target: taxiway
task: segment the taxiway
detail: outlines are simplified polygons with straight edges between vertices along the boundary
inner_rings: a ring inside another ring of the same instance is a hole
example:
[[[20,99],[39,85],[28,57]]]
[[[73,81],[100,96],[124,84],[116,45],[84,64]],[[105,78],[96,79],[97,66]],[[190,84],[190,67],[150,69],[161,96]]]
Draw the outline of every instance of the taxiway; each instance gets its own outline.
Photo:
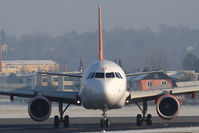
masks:
[[[12,118],[14,119],[8,118],[1,118],[0,121],[0,133],[22,133],[20,132],[27,133],[61,133],[88,132],[100,132],[101,130],[100,126],[99,125],[100,117],[72,117],[74,118],[70,118],[70,127],[68,128],[58,128],[54,129],[53,126],[53,119],[50,119],[44,122],[40,123],[34,121],[29,118]],[[111,127],[108,129],[106,129],[107,132],[112,131],[119,131],[124,132],[128,130],[136,131],[146,129],[158,129],[163,128],[184,127],[195,127],[199,126],[199,116],[181,116],[171,121],[169,121],[163,120],[158,117],[154,117],[153,120],[153,125],[151,126],[146,126],[145,124],[141,127],[137,127],[135,121],[136,117],[110,117]]]

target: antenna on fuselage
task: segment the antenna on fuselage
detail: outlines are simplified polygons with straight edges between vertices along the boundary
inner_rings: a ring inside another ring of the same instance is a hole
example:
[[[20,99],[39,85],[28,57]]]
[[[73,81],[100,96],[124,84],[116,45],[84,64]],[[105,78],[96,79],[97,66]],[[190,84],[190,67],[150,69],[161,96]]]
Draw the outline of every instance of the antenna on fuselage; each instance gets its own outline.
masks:
[[[99,45],[99,59],[100,61],[104,60],[103,53],[103,47],[102,32],[102,27],[101,12],[101,6],[99,3],[98,8],[98,37],[99,43],[98,41]]]

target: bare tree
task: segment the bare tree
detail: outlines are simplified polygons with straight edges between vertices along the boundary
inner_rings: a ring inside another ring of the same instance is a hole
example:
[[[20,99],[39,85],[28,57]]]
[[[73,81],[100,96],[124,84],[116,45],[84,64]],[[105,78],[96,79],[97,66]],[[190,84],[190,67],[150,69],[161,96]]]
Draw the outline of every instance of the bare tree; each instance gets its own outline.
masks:
[[[165,70],[168,69],[168,61],[166,52],[160,49],[158,50],[154,50],[146,55],[146,63],[147,67],[151,68],[152,69],[161,69]]]

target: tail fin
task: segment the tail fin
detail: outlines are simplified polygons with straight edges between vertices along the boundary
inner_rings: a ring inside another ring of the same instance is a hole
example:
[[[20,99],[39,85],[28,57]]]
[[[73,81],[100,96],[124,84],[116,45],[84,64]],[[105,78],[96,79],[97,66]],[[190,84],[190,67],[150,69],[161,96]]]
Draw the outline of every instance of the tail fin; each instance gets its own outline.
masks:
[[[102,32],[102,27],[101,12],[101,5],[99,5],[98,8],[98,32],[99,46],[99,59],[100,61],[104,60],[103,53],[103,47]]]

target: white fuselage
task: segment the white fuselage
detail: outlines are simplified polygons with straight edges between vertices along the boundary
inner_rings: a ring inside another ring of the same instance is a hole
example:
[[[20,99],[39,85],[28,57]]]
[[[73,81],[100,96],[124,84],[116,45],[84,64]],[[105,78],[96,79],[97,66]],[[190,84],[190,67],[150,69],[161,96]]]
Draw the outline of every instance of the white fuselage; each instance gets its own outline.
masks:
[[[82,84],[83,88],[80,92],[80,96],[83,106],[87,109],[101,109],[105,108],[109,109],[118,108],[124,106],[126,98],[128,97],[128,94],[126,90],[126,84],[127,84],[126,80],[126,76],[124,72],[120,66],[113,62],[104,60],[102,61],[97,61],[91,64],[86,70],[83,75]]]

